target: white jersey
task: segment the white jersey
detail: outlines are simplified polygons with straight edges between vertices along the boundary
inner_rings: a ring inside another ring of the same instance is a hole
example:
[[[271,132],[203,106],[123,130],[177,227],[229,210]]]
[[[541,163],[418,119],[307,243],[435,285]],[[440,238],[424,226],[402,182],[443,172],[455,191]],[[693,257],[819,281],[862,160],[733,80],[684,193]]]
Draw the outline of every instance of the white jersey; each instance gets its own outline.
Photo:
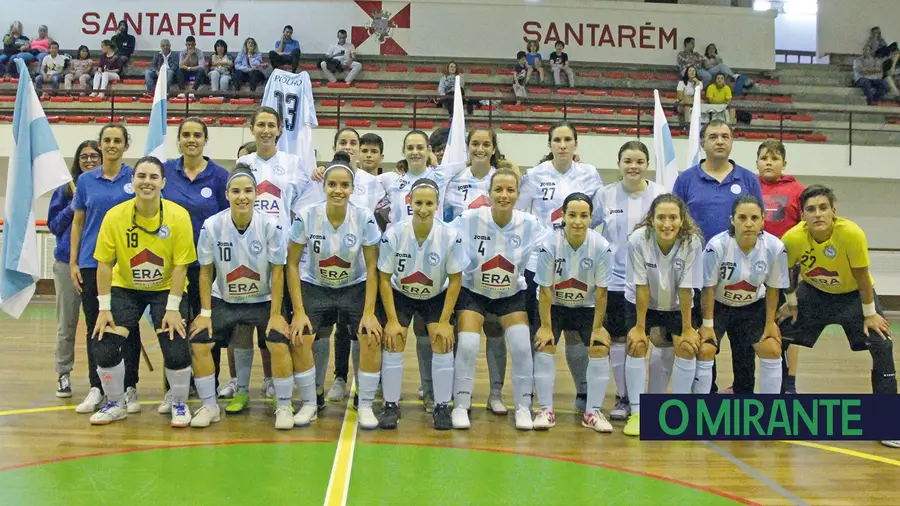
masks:
[[[718,234],[709,241],[703,253],[704,277],[704,287],[715,287],[715,300],[725,305],[738,307],[748,305],[765,298],[766,287],[782,289],[788,288],[789,282],[786,250],[782,241],[773,235],[763,231],[758,238],[756,244],[749,254],[745,254],[738,245],[737,240],[726,231]]]
[[[278,150],[298,156],[301,160],[304,171],[310,175],[316,167],[316,162],[312,134],[312,129],[318,126],[312,91],[311,81],[307,71],[295,74],[279,69],[275,69],[267,81],[262,100],[262,105],[271,107],[279,112],[283,120],[282,132],[277,145]]]
[[[267,160],[263,159],[256,153],[246,155],[238,159],[237,163],[244,163],[250,166],[257,183],[257,198],[254,205],[256,209],[276,218],[284,230],[289,230],[291,223],[291,212],[296,212],[299,208],[300,197],[303,189],[309,180],[309,175],[303,170],[299,157],[278,150],[275,155]]]
[[[367,269],[362,247],[378,244],[381,234],[371,210],[348,203],[345,218],[342,224],[336,229],[329,222],[326,215],[326,203],[321,203],[300,209],[290,229],[290,241],[305,245],[306,261],[300,265],[300,277],[302,281],[325,287],[336,288],[357,284],[367,279]]]
[[[496,170],[493,166],[483,178],[476,178],[472,173],[471,167],[467,167],[464,171],[450,180],[443,199],[443,213],[444,221],[450,222],[460,216],[464,210],[482,207],[490,207],[492,203],[489,197],[490,187],[490,180]]]
[[[448,275],[460,273],[469,262],[458,230],[438,220],[434,220],[432,229],[425,241],[420,246],[416,239],[412,220],[408,220],[389,226],[382,238],[379,253],[378,270],[391,275],[391,285],[397,291],[411,298],[425,300],[430,299],[444,291],[449,283]]]
[[[410,190],[413,184],[420,179],[425,178],[433,180],[438,186],[440,192],[438,205],[438,209],[443,209],[443,200],[448,184],[453,177],[466,167],[462,164],[448,164],[435,167],[428,167],[420,174],[416,175],[409,171],[402,175],[395,172],[385,173],[380,176],[386,192],[386,199],[390,207],[389,223],[398,223],[412,216],[412,207],[410,201]]]
[[[350,202],[364,208],[374,211],[377,205],[385,196],[384,188],[378,177],[372,175],[361,169],[354,170],[353,193],[350,198]],[[308,185],[307,194],[302,197],[302,201],[310,204],[325,201],[324,181],[311,181]]]
[[[647,227],[641,227],[630,234],[628,241],[629,257],[627,267],[625,298],[631,303],[635,303],[635,285],[649,285],[650,293],[649,309],[660,311],[679,311],[678,289],[701,289],[703,284],[702,241],[698,236],[692,237],[689,244],[684,244],[681,239],[676,239],[674,246],[667,256],[662,253],[656,240],[656,232],[651,228],[648,238]]]
[[[271,300],[271,273],[270,264],[285,265],[287,251],[286,232],[275,219],[258,210],[254,210],[249,226],[241,233],[233,223],[230,209],[226,209],[205,220],[200,231],[197,247],[197,254],[200,265],[215,265],[216,277],[212,287],[212,295],[229,303],[257,303]]]
[[[534,278],[537,285],[552,288],[553,294],[552,304],[569,307],[595,307],[595,288],[607,288],[609,279],[612,257],[609,242],[594,230],[588,230],[585,242],[576,250],[572,248],[563,231],[557,231],[538,251],[537,269]]]
[[[534,252],[547,240],[550,230],[542,226],[534,216],[515,210],[511,222],[502,228],[494,222],[491,208],[483,207],[464,211],[451,225],[459,229],[469,262],[463,273],[463,287],[491,299],[498,299],[512,296],[526,288],[524,273],[526,263]]]
[[[553,166],[552,161],[546,161],[528,170],[522,178],[520,186],[520,194],[515,207],[524,211],[530,211],[539,221],[544,226],[556,230],[562,227],[563,211],[562,207],[565,200],[571,193],[582,192],[592,199],[603,184],[600,174],[594,166],[581,163],[574,163],[565,173],[561,173]],[[533,272],[536,267],[536,254],[528,263],[527,269]]]
[[[594,210],[591,228],[603,224],[601,234],[610,242],[613,253],[612,273],[609,286],[609,291],[624,292],[625,288],[626,268],[628,253],[628,237],[638,224],[643,220],[650,208],[652,202],[657,196],[666,192],[665,187],[652,181],[647,181],[648,185],[642,192],[632,194],[626,191],[620,181],[601,188],[595,195],[593,201]]]

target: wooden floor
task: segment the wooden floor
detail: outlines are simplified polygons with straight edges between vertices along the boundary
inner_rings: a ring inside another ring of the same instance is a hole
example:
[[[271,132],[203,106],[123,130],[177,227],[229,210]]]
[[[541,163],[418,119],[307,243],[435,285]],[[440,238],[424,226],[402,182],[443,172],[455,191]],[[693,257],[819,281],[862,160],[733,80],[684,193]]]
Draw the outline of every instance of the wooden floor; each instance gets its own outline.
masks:
[[[519,433],[514,429],[512,417],[500,418],[490,414],[482,407],[488,392],[484,359],[479,358],[475,401],[470,432],[436,432],[430,428],[430,418],[415,401],[418,377],[414,348],[408,347],[403,390],[403,419],[397,431],[359,432],[358,442],[408,443],[467,448],[482,448],[556,457],[616,467],[718,490],[759,504],[900,505],[900,452],[874,443],[831,443],[811,446],[785,442],[646,443],[623,435],[619,422],[613,435],[600,435],[582,428],[579,419],[570,412],[575,395],[563,354],[559,352],[556,404],[559,415],[556,428],[546,433]],[[52,298],[34,304],[20,321],[0,317],[0,471],[25,464],[101,452],[205,442],[226,442],[248,440],[314,440],[337,442],[344,416],[343,405],[329,405],[312,427],[276,433],[270,407],[260,397],[261,370],[258,353],[251,385],[254,402],[249,414],[229,418],[205,430],[175,430],[168,428],[167,417],[156,415],[156,404],[162,397],[162,358],[153,337],[143,340],[157,370],[150,373],[143,364],[139,392],[145,411],[106,428],[90,427],[87,415],[76,415],[72,409],[87,392],[83,337],[79,339],[73,382],[73,399],[55,399],[54,351],[56,326]],[[852,353],[839,330],[823,338],[815,350],[802,350],[798,389],[804,393],[839,393],[870,392],[869,372],[872,361],[867,353]],[[720,358],[720,387],[728,387],[731,380],[729,355],[726,343]],[[611,380],[606,405],[611,404],[615,387]],[[510,382],[507,378],[505,397],[510,399]]]

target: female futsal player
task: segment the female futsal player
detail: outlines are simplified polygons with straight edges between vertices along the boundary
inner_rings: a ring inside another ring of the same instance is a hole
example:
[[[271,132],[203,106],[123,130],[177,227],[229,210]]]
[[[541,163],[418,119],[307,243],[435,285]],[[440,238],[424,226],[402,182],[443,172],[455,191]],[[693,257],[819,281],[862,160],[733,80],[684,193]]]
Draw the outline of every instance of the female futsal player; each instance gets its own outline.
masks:
[[[532,430],[533,424],[531,411],[533,379],[530,334],[525,304],[526,286],[523,271],[532,254],[547,238],[549,231],[533,216],[515,209],[519,191],[519,178],[511,169],[498,169],[491,178],[490,187],[491,206],[467,210],[451,224],[460,230],[469,263],[463,273],[463,284],[458,305],[458,343],[455,367],[455,403],[451,415],[453,429],[467,429],[471,426],[468,415],[474,383],[475,364],[485,315],[492,314],[497,316],[504,330],[512,361],[512,374],[516,427],[521,430]]]
[[[185,321],[189,316],[189,303],[184,297],[187,267],[196,260],[189,214],[183,207],[161,198],[161,191],[165,184],[163,163],[154,157],[143,157],[136,163],[132,180],[135,197],[112,208],[103,219],[94,256],[98,263],[97,277],[99,314],[90,339],[96,340],[93,349],[99,373],[108,399],[107,404],[91,417],[91,424],[104,425],[126,418],[124,378],[123,344],[129,340],[139,340],[140,336],[121,329],[138,328],[141,317],[148,306],[164,359],[166,373],[172,396],[171,427],[187,427],[192,419],[187,403],[191,374],[191,351],[185,328]]]
[[[628,141],[621,146],[618,153],[618,165],[620,180],[597,191],[593,200],[594,210],[592,228],[602,224],[601,234],[609,241],[613,254],[613,260],[608,290],[606,318],[604,325],[613,339],[609,354],[610,364],[617,390],[616,405],[610,412],[609,418],[613,420],[626,420],[630,413],[625,381],[626,339],[631,323],[625,317],[625,306],[626,266],[628,254],[628,236],[647,213],[653,200],[658,196],[666,192],[663,186],[646,178],[649,159],[649,151],[645,144],[639,141]],[[660,392],[664,392],[671,370],[661,375],[655,375],[651,365],[650,391],[655,393],[654,380],[655,376],[663,376],[665,381]],[[653,353],[659,350],[671,350],[671,348],[654,348]],[[655,360],[651,354],[651,364]]]
[[[99,309],[97,303],[97,262],[94,256],[97,238],[104,216],[114,206],[132,198],[135,193],[132,182],[133,168],[123,162],[122,158],[129,148],[130,138],[124,124],[107,124],[100,129],[99,143],[103,156],[103,164],[78,178],[72,205],[74,211],[70,240],[70,277],[75,288],[81,295],[87,329],[95,328]],[[125,367],[125,401],[128,413],[137,413],[141,410],[136,389],[138,381],[140,353],[140,341],[130,340],[124,345]],[[91,413],[107,404],[98,372],[93,347],[96,341],[87,339],[89,377],[91,388],[84,401],[75,408],[77,413]],[[138,332],[137,324],[130,332]]]
[[[568,195],[577,191],[592,197],[604,184],[595,166],[573,161],[578,147],[577,133],[572,125],[562,122],[551,126],[548,136],[548,144],[551,150],[550,159],[527,171],[522,180],[521,196],[517,202],[517,209],[531,212],[543,226],[553,230],[561,229],[562,205]],[[575,411],[584,412],[586,400],[586,372],[588,361],[587,349],[580,340],[566,338],[566,356],[568,365],[576,387]],[[534,281],[537,256],[535,252],[526,267],[525,278],[528,288],[525,297],[529,321],[534,330],[540,326],[537,308],[537,295],[538,287]]]
[[[699,355],[705,368],[711,369],[716,350],[715,342],[702,342],[693,322],[693,290],[703,288],[702,240],[699,229],[689,215],[683,201],[673,194],[665,193],[654,199],[646,216],[635,231],[629,235],[626,281],[627,318],[633,325],[627,336],[626,383],[632,413],[624,429],[625,435],[638,436],[640,429],[640,396],[645,390],[646,371],[644,362],[649,346],[646,328],[662,327],[667,340],[673,341],[676,355],[673,378],[673,393],[691,393]]]
[[[197,254],[201,268],[199,282],[201,309],[192,326],[193,367],[198,394],[204,405],[193,415],[191,427],[206,427],[211,423],[219,421],[220,412],[216,400],[213,359],[211,352],[214,342],[223,342],[227,347],[237,325],[247,325],[266,336],[270,329],[284,337],[290,336],[288,325],[281,313],[284,282],[284,264],[286,260],[286,233],[277,223],[276,219],[254,208],[256,196],[256,181],[247,165],[236,165],[227,182],[227,197],[231,207],[207,219],[203,224],[197,248]],[[248,354],[253,357],[252,333],[242,337],[242,342],[235,342],[235,355]],[[246,393],[249,389],[250,369],[244,368],[237,379],[237,391]]]
[[[312,348],[316,333],[326,321],[335,322],[335,313],[343,313],[360,340],[359,407],[360,428],[375,429],[379,425],[371,406],[381,377],[381,327],[375,315],[377,288],[377,247],[381,234],[371,210],[357,206],[349,201],[353,192],[353,172],[347,165],[333,164],[324,173],[326,201],[308,206],[300,210],[291,228],[287,263],[288,281],[293,309],[290,340],[269,336],[277,401],[276,428],[281,429],[308,425],[317,418],[315,371]],[[295,417],[290,419],[291,377],[292,370],[303,404]],[[305,250],[307,254],[304,264],[299,264]]]
[[[534,381],[540,410],[534,420],[534,430],[546,430],[555,426],[555,413],[553,409],[553,395],[556,372],[553,356],[562,331],[577,332],[585,346],[589,349],[589,363],[587,369],[587,402],[582,425],[600,432],[612,432],[612,426],[602,413],[601,409],[609,378],[609,357],[610,335],[603,325],[607,304],[607,290],[613,254],[609,242],[598,233],[589,228],[593,211],[593,202],[585,193],[575,192],[566,197],[563,204],[563,230],[552,235],[539,250],[535,280],[539,287],[539,306],[540,326],[535,336]]]
[[[418,179],[410,190],[413,218],[391,225],[383,237],[379,254],[380,294],[386,316],[382,370],[382,379],[385,405],[379,424],[382,429],[395,429],[400,419],[399,404],[403,365],[403,358],[408,328],[414,315],[426,325],[433,352],[432,375],[435,387],[434,427],[439,430],[452,429],[450,403],[453,385],[453,330],[450,319],[455,307],[461,286],[461,272],[468,262],[459,231],[434,217],[438,209],[439,191],[436,183],[429,179]]]
[[[780,290],[789,287],[786,251],[782,242],[774,236],[764,231],[763,205],[754,195],[742,195],[733,203],[730,229],[711,238],[703,252],[704,284],[702,295],[703,322],[699,331],[702,343],[717,342],[727,333],[733,347],[754,347],[761,363],[760,394],[779,394],[782,381],[781,350],[781,336],[776,320]],[[697,362],[697,372],[692,393],[709,394],[712,381],[712,370]],[[753,394],[753,385],[740,385],[735,382],[735,394]]]

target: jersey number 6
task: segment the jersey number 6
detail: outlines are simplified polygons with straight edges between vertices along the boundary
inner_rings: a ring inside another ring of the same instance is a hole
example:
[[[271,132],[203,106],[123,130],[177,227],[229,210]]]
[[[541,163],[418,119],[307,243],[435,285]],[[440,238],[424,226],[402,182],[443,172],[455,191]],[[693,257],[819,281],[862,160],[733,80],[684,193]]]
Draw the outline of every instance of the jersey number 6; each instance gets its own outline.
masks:
[[[298,115],[297,106],[299,102],[299,97],[295,94],[285,94],[277,90],[274,94],[277,104],[277,109],[279,114],[284,120],[284,129],[288,131],[294,131]]]

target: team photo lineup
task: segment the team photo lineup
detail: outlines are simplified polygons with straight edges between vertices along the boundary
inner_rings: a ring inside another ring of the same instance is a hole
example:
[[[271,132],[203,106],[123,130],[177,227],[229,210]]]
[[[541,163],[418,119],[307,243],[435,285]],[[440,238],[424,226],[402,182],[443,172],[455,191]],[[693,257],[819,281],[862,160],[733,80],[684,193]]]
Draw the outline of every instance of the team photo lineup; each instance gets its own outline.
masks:
[[[249,124],[254,141],[234,148],[235,162],[224,168],[203,155],[210,133],[201,118],[187,118],[177,127],[178,159],[141,158],[132,166],[124,162],[132,138],[124,124],[108,124],[76,149],[72,181],[53,192],[47,224],[57,239],[55,257],[69,272],[55,272],[58,326],[74,333],[83,307],[88,333],[86,358],[90,389],[75,411],[90,416],[91,425],[109,425],[140,411],[136,376],[141,363],[140,322],[151,320],[164,359],[166,394],[158,409],[174,427],[204,428],[249,408],[255,348],[260,350],[264,372],[262,395],[274,400],[274,427],[282,431],[312,425],[327,403],[351,397],[361,430],[398,429],[401,395],[418,395],[436,430],[469,430],[473,397],[487,395],[487,409],[497,415],[513,414],[516,430],[550,430],[555,424],[556,349],[562,347],[576,392],[574,409],[586,430],[640,436],[641,394],[795,394],[802,348],[812,348],[827,325],[840,324],[853,351],[869,350],[873,394],[897,394],[891,335],[871,277],[865,231],[837,212],[839,196],[822,184],[805,187],[785,173],[788,157],[783,143],[768,139],[758,146],[755,172],[730,159],[734,132],[728,123],[714,119],[702,127],[702,162],[680,173],[671,190],[649,178],[650,149],[638,139],[624,143],[616,154],[619,180],[603,181],[597,168],[578,156],[578,132],[566,121],[552,125],[547,138],[548,156],[526,171],[504,155],[491,128],[471,128],[465,134],[463,156],[448,153],[448,129],[408,131],[396,169],[382,169],[384,144],[380,136],[341,127],[334,136],[332,162],[317,164],[309,126],[315,123],[308,77],[277,70]],[[414,338],[421,386],[418,392],[401,392],[407,345]],[[734,384],[716,385],[717,353],[724,338],[730,341]],[[484,341],[491,390],[475,394],[475,371]],[[57,397],[72,397],[72,378],[59,374]],[[508,360],[513,398],[502,398]],[[333,350],[335,380],[325,388]],[[186,402],[194,393],[201,403],[193,407]],[[220,370],[224,350],[230,371]],[[612,379],[616,396],[605,398]],[[900,440],[881,443],[898,449]]]

